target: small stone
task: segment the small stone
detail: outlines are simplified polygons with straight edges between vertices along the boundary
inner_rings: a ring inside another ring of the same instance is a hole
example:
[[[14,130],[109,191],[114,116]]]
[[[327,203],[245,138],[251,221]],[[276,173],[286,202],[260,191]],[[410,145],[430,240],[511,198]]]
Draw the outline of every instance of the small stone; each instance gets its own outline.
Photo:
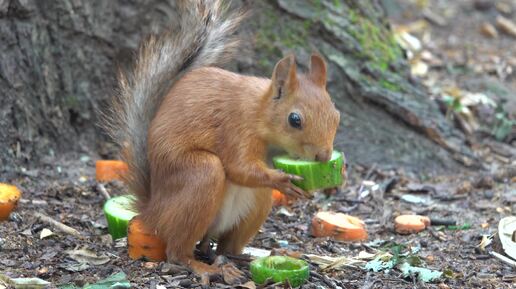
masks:
[[[516,37],[516,24],[512,21],[504,17],[500,16],[499,15],[496,19],[496,24],[499,29],[503,32],[513,37]]]
[[[193,282],[191,281],[193,280],[188,279],[184,279],[179,282],[179,286],[188,288],[189,287],[191,286]]]
[[[475,188],[482,189],[491,189],[494,187],[495,183],[495,182],[492,176],[486,175],[485,176],[481,176],[478,180],[475,181],[474,186]]]
[[[464,181],[458,186],[456,190],[456,194],[466,194],[470,193],[473,189],[473,185],[468,181]]]
[[[495,196],[494,195],[493,191],[485,191],[484,193],[484,197],[487,199],[491,199]]]
[[[496,38],[498,37],[498,33],[495,27],[491,24],[487,22],[485,22],[481,25],[480,32],[485,36],[491,38]]]

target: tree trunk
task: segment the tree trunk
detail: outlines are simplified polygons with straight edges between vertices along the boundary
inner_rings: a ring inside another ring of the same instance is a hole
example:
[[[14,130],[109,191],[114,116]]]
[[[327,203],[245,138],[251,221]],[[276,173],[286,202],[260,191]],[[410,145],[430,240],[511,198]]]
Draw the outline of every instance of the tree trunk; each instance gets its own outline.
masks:
[[[434,102],[417,82],[411,81],[402,51],[394,41],[381,7],[376,0],[361,1],[345,0],[272,0],[251,2],[252,15],[240,31],[243,41],[242,54],[231,64],[230,69],[249,74],[269,76],[276,61],[283,55],[292,51],[296,53],[300,64],[306,63],[310,52],[317,49],[329,62],[329,90],[342,114],[342,123],[336,141],[336,147],[346,152],[351,162],[387,166],[401,166],[409,170],[424,172],[459,168],[458,162],[470,164],[474,161],[464,144],[464,137],[446,121]],[[58,151],[78,151],[104,153],[104,139],[96,124],[96,110],[104,105],[114,89],[116,68],[118,64],[126,64],[141,37],[155,28],[174,22],[175,6],[158,0],[134,1],[125,0],[103,1],[69,0],[0,0],[0,126],[0,162],[9,165],[34,163]]]

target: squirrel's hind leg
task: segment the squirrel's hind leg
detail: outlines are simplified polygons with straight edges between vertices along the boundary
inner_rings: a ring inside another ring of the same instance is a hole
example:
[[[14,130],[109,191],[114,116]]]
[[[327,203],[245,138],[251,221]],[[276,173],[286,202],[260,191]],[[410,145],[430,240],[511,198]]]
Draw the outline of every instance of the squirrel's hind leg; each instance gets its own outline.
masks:
[[[237,225],[227,232],[224,233],[219,239],[217,246],[217,255],[224,255],[228,254],[233,255],[237,255],[241,254],[243,249],[247,244],[256,234],[267,218],[272,206],[272,190],[269,188],[260,188],[255,190],[256,205],[251,210],[246,217],[241,220]]]
[[[199,275],[216,273],[221,272],[219,268],[195,260],[194,251],[196,243],[201,240],[214,220],[221,206],[225,191],[225,173],[219,158],[213,154],[203,151],[195,151],[182,155],[181,159],[175,161],[175,165],[166,172],[160,169],[160,175],[151,175],[152,185],[151,202],[146,210],[142,212],[144,218],[150,221],[160,237],[165,241],[167,257],[170,262],[179,262],[189,267]]]

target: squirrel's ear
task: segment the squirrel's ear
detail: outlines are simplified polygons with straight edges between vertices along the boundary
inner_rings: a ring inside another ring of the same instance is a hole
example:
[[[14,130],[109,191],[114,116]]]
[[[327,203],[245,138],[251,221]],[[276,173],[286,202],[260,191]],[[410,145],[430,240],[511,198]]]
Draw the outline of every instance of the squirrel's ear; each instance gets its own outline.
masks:
[[[287,91],[292,91],[296,89],[298,85],[296,63],[294,55],[290,55],[285,57],[279,61],[275,66],[272,76],[272,83],[274,91],[274,98],[281,98],[283,94]]]
[[[312,81],[316,84],[322,87],[326,86],[326,76],[327,72],[326,63],[322,57],[322,56],[316,53],[312,53],[311,57],[310,68],[309,76]]]

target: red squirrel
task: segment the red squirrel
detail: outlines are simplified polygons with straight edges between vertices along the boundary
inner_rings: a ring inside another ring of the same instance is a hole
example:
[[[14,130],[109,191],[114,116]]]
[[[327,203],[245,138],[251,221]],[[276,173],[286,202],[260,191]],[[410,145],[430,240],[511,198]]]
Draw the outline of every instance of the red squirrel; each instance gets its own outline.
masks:
[[[293,196],[303,196],[304,192],[290,182],[300,178],[271,168],[267,163],[269,148],[279,148],[294,156],[311,160],[328,161],[332,154],[334,138],[341,118],[326,89],[326,63],[320,55],[312,54],[308,73],[298,73],[294,56],[290,55],[278,61],[274,68],[271,79],[247,76],[216,68],[235,49],[237,42],[232,35],[241,18],[240,14],[226,14],[219,1],[177,1],[180,11],[179,27],[151,36],[141,44],[134,68],[119,74],[119,92],[116,96],[106,126],[122,150],[122,158],[129,164],[128,187],[137,197],[136,208],[144,224],[165,241],[168,261],[185,264],[198,274],[221,272],[219,267],[195,260],[194,251],[197,242],[213,238],[217,240],[217,254],[239,254],[265,221],[271,208],[271,193],[273,188]]]

